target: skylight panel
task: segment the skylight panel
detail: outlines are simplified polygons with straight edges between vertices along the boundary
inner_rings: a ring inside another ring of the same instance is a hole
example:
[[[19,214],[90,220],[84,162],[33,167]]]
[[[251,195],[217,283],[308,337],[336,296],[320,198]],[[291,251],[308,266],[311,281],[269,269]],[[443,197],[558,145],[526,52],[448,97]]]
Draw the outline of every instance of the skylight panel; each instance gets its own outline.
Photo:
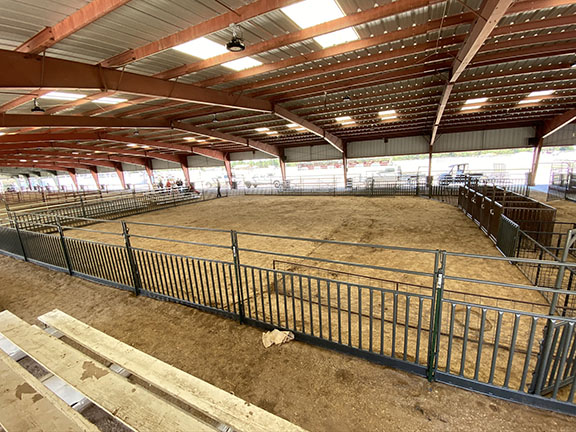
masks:
[[[250,57],[245,57],[239,59],[228,62],[222,64],[222,66],[238,71],[262,65],[263,63]]]
[[[393,110],[389,110],[381,111],[378,113],[382,120],[388,120],[395,119],[397,118],[396,111],[392,109]]]
[[[0,130],[0,136],[2,136],[6,134],[5,132],[1,132]]]
[[[535,97],[539,97],[546,96],[550,95],[554,93],[554,90],[544,90],[542,91],[537,91],[531,92],[528,96],[528,98]]]
[[[270,129],[266,127],[263,127],[259,128],[254,129],[259,132],[266,132],[270,130]]]
[[[341,122],[353,120],[352,119],[350,116],[340,116],[342,117],[337,117],[334,119],[338,122]]]
[[[483,98],[468,99],[465,103],[465,105],[475,104],[474,105],[485,103],[489,99],[486,97],[481,97]]]
[[[95,103],[105,104],[109,104],[112,105],[127,102],[127,99],[122,98],[108,97],[103,97],[92,101]]]
[[[333,0],[305,0],[298,3],[282,8],[281,9],[286,15],[300,27],[303,29],[345,16],[337,3]]]
[[[297,128],[301,126],[299,125],[294,123],[290,123],[286,125],[287,127],[292,128]]]
[[[518,102],[520,104],[524,104],[537,103],[541,101],[543,99],[525,99]]]
[[[269,135],[275,135],[279,133],[276,131],[269,131],[265,133]]]
[[[187,136],[188,137],[184,137],[183,139],[190,142],[195,142],[196,140],[196,138]]]
[[[74,101],[86,97],[86,95],[82,94],[78,94],[52,91],[42,96],[40,96],[40,98],[45,99],[53,99],[57,100]]]
[[[197,39],[196,39],[174,47],[172,48],[189,55],[203,59],[207,59],[227,52],[225,46],[202,37]]]
[[[291,20],[303,29],[346,16],[335,0],[305,0],[295,4],[281,9]],[[341,44],[359,39],[357,32],[351,27],[316,37],[313,39],[324,48]]]
[[[471,106],[473,105],[468,105],[461,108],[462,111],[467,110],[474,110],[482,108],[482,106],[478,105]]]
[[[360,39],[355,30],[351,28],[346,28],[341,30],[323,35],[315,37],[314,40],[318,43],[324,48],[329,47]]]

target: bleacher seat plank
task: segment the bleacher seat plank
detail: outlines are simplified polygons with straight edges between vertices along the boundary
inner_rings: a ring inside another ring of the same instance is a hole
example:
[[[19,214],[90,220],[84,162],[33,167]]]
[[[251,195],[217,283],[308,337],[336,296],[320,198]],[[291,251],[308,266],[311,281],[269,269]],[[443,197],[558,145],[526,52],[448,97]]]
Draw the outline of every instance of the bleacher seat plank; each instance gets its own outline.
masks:
[[[58,339],[51,336],[39,328],[28,324],[8,311],[2,311],[0,315],[0,333],[46,369],[66,382],[82,393],[94,403],[130,427],[141,432],[150,431],[213,432],[215,429],[141,387],[134,384]]]
[[[1,350],[0,351],[0,424],[6,432],[39,432],[43,431],[50,432],[98,432],[98,428],[69,406],[48,389],[38,380]]]
[[[58,310],[54,310],[37,318],[44,324],[57,330],[78,344],[127,370],[132,374],[170,395],[191,406],[208,416],[230,426],[239,432],[267,432],[272,431],[295,432],[303,432],[303,429],[246,401],[136,349]]]

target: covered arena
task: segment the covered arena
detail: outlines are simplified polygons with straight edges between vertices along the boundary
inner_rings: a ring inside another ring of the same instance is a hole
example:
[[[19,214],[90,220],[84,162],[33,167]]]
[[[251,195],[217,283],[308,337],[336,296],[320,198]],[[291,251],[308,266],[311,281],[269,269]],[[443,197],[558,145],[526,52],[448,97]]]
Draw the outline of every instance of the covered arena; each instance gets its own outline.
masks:
[[[559,0],[417,0],[373,2],[358,0],[196,0],[172,2],[141,0],[67,0],[35,3],[0,0],[0,215],[0,373],[6,373],[4,402],[15,410],[0,410],[0,431],[23,430],[23,417],[43,431],[72,420],[78,430],[148,430],[293,431],[456,430],[573,430],[576,423],[576,225],[574,161],[561,159],[576,145],[576,2]],[[530,151],[530,164],[476,169],[474,163],[486,156]],[[265,349],[262,334],[271,331],[287,332],[289,342]],[[20,382],[38,391],[35,397],[9,396]],[[67,371],[59,354],[77,360]],[[557,158],[543,168],[543,156]],[[47,398],[39,409],[33,397]],[[544,168],[551,179],[541,184]],[[20,409],[31,417],[11,415]],[[129,402],[134,392],[142,403]]]

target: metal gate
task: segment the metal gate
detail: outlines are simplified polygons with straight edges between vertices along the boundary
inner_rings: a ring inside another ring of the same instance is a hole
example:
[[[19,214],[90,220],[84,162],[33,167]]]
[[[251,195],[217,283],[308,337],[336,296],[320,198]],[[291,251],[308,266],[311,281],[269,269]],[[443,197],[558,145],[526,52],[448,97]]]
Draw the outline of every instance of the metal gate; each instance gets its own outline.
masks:
[[[574,383],[576,376],[576,334],[574,331],[574,323],[561,321],[550,320],[548,324],[552,333],[551,343],[547,344],[545,338],[541,341],[537,364],[530,390],[531,393],[544,396],[551,394],[553,398],[557,397],[559,390]],[[569,400],[574,397],[575,385],[570,390]]]

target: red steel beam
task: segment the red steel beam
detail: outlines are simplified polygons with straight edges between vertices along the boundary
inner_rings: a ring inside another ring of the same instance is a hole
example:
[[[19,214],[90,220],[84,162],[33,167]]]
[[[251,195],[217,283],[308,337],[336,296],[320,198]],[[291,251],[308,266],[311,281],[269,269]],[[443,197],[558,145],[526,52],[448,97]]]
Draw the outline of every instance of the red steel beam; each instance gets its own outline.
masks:
[[[16,51],[25,53],[34,54],[39,53],[43,51],[100,18],[129,2],[131,0],[92,0],[91,2],[55,25],[51,27],[47,27],[25,42],[16,49]]]
[[[96,186],[99,191],[101,188],[101,187],[98,174],[97,167],[93,166],[88,168],[94,180]]]
[[[572,109],[546,122],[543,130],[542,138],[546,138],[572,122],[576,119],[576,109]]]
[[[227,153],[225,156],[224,160],[225,168],[227,173],[229,185],[232,186],[233,180],[232,170],[231,168],[230,155]]]
[[[304,29],[296,32],[281,36],[248,46],[245,50],[239,53],[227,53],[219,55],[209,59],[181,66],[156,74],[155,77],[165,79],[169,79],[188,74],[217,65],[240,58],[276,49],[295,43],[310,39],[317,36],[384,18],[410,11],[414,9],[428,6],[429,0],[404,0],[400,2],[391,3],[381,6],[369,8],[364,11],[349,15]]]
[[[114,167],[117,174],[119,178],[123,189],[127,189],[126,184],[123,168],[121,163],[114,163]]]
[[[66,170],[69,174],[77,191],[80,190],[78,183],[76,172],[77,171],[73,168],[66,168]]]
[[[432,151],[432,147],[435,141],[442,116],[454,84],[483,45],[514,0],[485,0],[482,5],[479,15],[468,35],[466,40],[460,49],[453,63],[451,75],[447,84],[444,89],[438,108],[436,119],[432,130],[430,142],[430,154]]]
[[[106,67],[119,67],[144,58],[189,41],[226,28],[231,24],[241,22],[289,5],[301,0],[259,0],[252,3],[229,12],[217,16],[206,21],[189,27],[181,31],[142,46],[128,50],[112,57],[101,62],[101,66]]]

